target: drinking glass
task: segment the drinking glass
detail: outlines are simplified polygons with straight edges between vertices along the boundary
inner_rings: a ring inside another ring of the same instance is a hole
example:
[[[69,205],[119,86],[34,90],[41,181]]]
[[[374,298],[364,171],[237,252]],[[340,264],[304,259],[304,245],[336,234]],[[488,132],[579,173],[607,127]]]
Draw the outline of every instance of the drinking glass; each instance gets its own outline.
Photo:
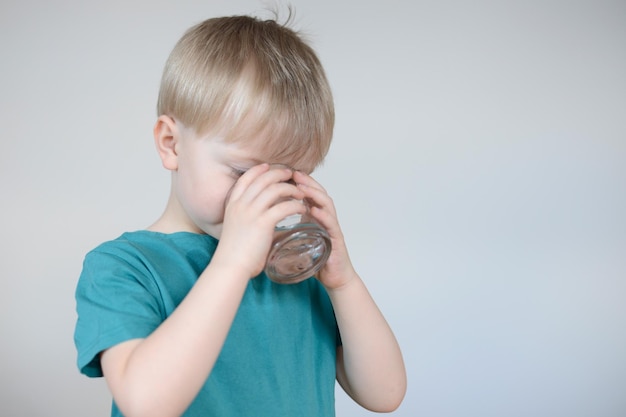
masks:
[[[306,208],[306,212],[302,214],[295,214],[284,219],[276,225],[272,244],[265,267],[265,272],[269,279],[279,284],[294,284],[313,276],[321,269],[326,262],[331,252],[331,242],[328,233],[313,218],[310,213],[310,204],[305,198],[302,202]]]
[[[273,239],[264,270],[269,279],[280,284],[295,284],[315,275],[325,264],[331,252],[331,242],[328,232],[310,215],[310,202],[306,199],[299,201],[305,206],[306,210],[304,214],[294,214],[283,219],[276,225],[273,234]],[[272,164],[270,168],[289,168],[288,166],[280,164]],[[290,178],[287,182],[295,185],[294,181]],[[226,202],[230,197],[230,191],[225,198]]]
[[[280,284],[295,284],[315,275],[325,264],[331,252],[331,242],[327,231],[310,215],[310,201],[305,199],[300,201],[305,207],[307,211],[303,214],[296,214],[286,217],[275,226],[273,239],[264,270],[269,279]],[[272,164],[271,168],[291,168],[282,164]],[[295,185],[294,181],[290,178],[287,182]]]

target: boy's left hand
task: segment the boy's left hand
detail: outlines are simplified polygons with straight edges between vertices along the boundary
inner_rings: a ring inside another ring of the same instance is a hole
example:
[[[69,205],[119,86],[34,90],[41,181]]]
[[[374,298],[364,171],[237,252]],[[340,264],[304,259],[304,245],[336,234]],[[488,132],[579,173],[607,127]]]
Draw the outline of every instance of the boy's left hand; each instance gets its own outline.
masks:
[[[297,185],[304,193],[306,198],[311,202],[311,206],[310,210],[311,214],[328,233],[331,239],[332,251],[325,265],[317,274],[317,278],[327,289],[336,289],[341,287],[348,283],[356,274],[350,261],[345,242],[337,217],[333,201],[324,188],[310,176],[300,171],[295,171],[293,177]]]

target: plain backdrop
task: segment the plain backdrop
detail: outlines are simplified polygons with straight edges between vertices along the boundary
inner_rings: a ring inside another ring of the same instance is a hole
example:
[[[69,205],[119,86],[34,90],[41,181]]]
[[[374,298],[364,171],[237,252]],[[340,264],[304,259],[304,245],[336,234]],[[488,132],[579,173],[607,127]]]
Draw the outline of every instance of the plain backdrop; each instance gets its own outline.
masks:
[[[336,98],[337,121],[331,153],[316,175],[334,198],[354,262],[395,332],[404,351],[409,380],[407,398],[394,415],[406,417],[622,417],[626,415],[626,7],[624,0],[424,1],[380,1],[294,0],[296,27],[305,33],[324,64]],[[149,225],[163,211],[169,188],[169,174],[161,167],[151,139],[159,80],[166,57],[186,28],[208,17],[246,13],[265,16],[266,3],[256,0],[206,1],[194,0],[164,1],[1,0],[0,7],[0,194],[2,199],[0,223],[0,416],[108,416],[111,400],[104,380],[82,377],[76,368],[73,335],[75,319],[74,289],[85,253],[101,242]],[[371,416],[337,390],[337,416]]]

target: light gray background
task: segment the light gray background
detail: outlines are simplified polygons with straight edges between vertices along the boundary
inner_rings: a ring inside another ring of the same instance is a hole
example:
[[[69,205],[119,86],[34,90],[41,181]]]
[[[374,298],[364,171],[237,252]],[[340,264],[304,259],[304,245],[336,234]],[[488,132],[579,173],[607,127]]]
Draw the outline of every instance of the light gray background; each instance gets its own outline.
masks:
[[[475,417],[623,417],[626,413],[626,42],[626,1],[367,1],[295,1],[297,26],[308,33],[326,68],[336,97],[337,124],[330,156],[316,175],[334,197],[353,260],[397,334],[405,355],[409,379],[408,394],[396,416]],[[160,165],[151,137],[158,83],[166,56],[186,28],[210,16],[257,12],[265,6],[259,1],[155,1],[3,0],[0,4],[0,126],[2,134],[0,192],[2,198],[0,280],[0,416],[106,416],[110,399],[103,380],[91,380],[78,374],[72,337],[75,317],[73,293],[84,253],[99,243],[151,223],[163,210],[169,185],[169,175]],[[369,416],[338,391],[338,416]]]

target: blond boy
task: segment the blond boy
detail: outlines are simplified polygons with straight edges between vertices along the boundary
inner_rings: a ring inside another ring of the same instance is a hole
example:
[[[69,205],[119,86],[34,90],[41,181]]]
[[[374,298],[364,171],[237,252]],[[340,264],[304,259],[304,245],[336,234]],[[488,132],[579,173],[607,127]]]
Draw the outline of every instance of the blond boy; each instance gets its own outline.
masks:
[[[155,143],[164,167],[171,171],[171,195],[162,216],[145,230],[129,232],[92,250],[86,257],[76,293],[78,317],[75,334],[80,371],[89,376],[104,376],[113,394],[113,416],[295,416],[333,416],[335,379],[357,403],[370,410],[388,412],[400,406],[407,385],[401,352],[393,334],[350,261],[331,197],[309,174],[320,164],[329,149],[334,121],[332,95],[322,67],[313,50],[294,31],[272,20],[236,16],[207,20],[189,30],[176,45],[165,66],[158,103],[158,118],[154,130]],[[311,213],[330,234],[333,249],[327,263],[316,276],[295,285],[276,285],[263,272],[275,225],[286,216],[302,212],[304,198],[314,203]],[[282,164],[291,168],[272,168],[269,164]]]

